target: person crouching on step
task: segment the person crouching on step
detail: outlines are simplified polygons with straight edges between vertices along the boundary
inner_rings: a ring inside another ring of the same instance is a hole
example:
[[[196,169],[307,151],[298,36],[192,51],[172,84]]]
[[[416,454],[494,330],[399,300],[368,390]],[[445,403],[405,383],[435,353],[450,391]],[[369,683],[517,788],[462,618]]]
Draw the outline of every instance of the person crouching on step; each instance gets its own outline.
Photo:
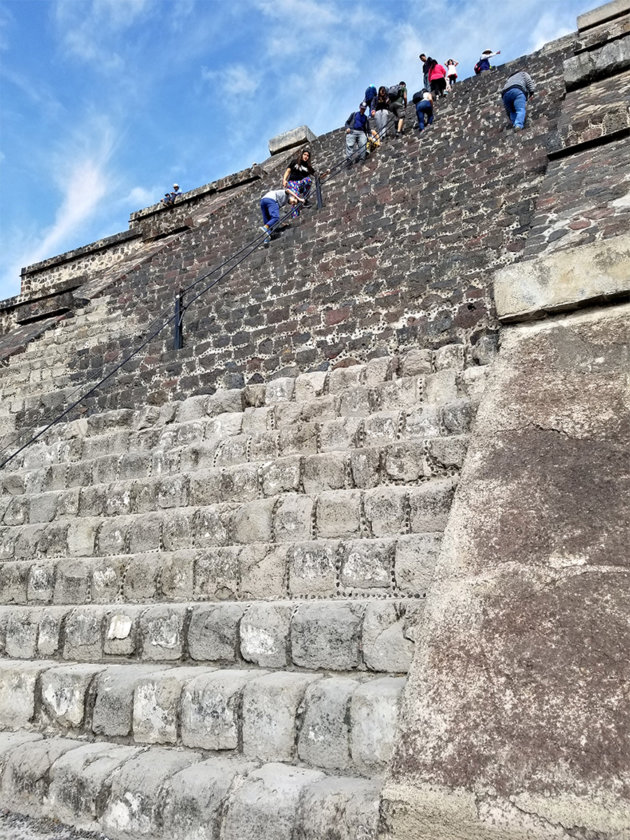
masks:
[[[271,230],[278,224],[280,217],[280,208],[288,204],[292,206],[297,206],[301,203],[304,203],[304,199],[300,197],[291,189],[286,188],[279,190],[272,190],[266,193],[261,199],[260,204],[263,220],[263,224],[260,229],[266,234],[263,244],[268,244],[271,238]]]

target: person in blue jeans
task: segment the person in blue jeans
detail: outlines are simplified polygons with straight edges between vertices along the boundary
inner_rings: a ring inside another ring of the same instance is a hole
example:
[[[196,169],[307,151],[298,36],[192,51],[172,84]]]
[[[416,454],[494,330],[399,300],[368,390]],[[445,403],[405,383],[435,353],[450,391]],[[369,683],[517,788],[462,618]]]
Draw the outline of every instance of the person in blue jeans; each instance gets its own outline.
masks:
[[[433,122],[433,98],[430,92],[425,90],[422,95],[422,99],[416,103],[416,110],[418,121],[418,125],[417,127],[420,132],[424,130],[425,125],[431,125]]]
[[[506,112],[515,131],[523,130],[526,116],[526,108],[527,100],[533,96],[535,91],[535,85],[529,74],[522,70],[514,73],[508,78],[502,90],[502,99]]]
[[[260,202],[261,211],[263,219],[263,224],[260,229],[266,234],[264,241],[265,245],[269,244],[271,237],[271,231],[278,223],[280,219],[280,208],[288,203],[292,206],[296,206],[300,203],[304,203],[304,199],[298,196],[293,190],[287,188],[279,190],[273,190],[266,193],[262,198]]]
[[[364,101],[360,103],[358,111],[351,113],[345,124],[346,130],[346,151],[347,165],[349,165],[355,160],[365,161],[367,156],[367,138],[371,130],[370,124],[366,114],[367,103]],[[359,147],[355,157],[355,146]]]

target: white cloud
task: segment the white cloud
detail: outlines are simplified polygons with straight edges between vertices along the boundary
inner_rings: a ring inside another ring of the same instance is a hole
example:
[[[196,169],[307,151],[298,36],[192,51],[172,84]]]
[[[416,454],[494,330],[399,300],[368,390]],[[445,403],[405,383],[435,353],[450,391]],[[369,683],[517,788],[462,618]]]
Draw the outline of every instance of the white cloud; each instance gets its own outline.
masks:
[[[534,52],[542,48],[545,44],[573,31],[575,27],[573,22],[567,19],[569,16],[565,14],[558,16],[556,12],[552,11],[547,11],[542,14],[538,20],[531,34],[528,51]]]
[[[215,85],[222,100],[227,100],[231,97],[254,94],[260,85],[259,80],[255,74],[243,64],[236,64],[214,71],[206,67],[202,67],[201,74],[203,80]]]

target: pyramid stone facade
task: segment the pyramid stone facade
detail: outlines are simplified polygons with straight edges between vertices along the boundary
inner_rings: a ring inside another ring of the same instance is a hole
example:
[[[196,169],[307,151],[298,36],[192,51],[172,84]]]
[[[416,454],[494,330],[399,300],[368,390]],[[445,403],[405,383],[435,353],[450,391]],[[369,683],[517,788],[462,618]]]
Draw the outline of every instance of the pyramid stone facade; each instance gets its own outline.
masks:
[[[309,208],[266,248],[254,248],[260,194],[277,184],[291,152],[278,140],[268,161],[183,195],[174,208],[150,207],[133,214],[128,231],[22,270],[22,294],[0,304],[0,493],[0,808],[108,837],[183,840],[519,840],[627,840],[630,836],[628,545],[630,541],[630,181],[630,4],[617,0],[578,18],[578,31],[519,61],[459,84],[420,139],[413,132],[410,106],[404,140],[386,142],[370,159],[323,182],[323,208]],[[523,65],[539,85],[523,132],[509,131],[499,98],[504,79]],[[322,171],[343,156],[343,131],[311,140],[315,161]],[[175,299],[183,301],[183,346],[174,350]]]

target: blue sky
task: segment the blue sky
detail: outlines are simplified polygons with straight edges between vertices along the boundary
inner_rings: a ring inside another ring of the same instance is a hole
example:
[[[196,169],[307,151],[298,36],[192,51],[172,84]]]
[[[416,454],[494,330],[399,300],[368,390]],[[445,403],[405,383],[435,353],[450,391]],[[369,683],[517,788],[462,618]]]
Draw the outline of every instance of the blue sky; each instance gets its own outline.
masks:
[[[290,0],[0,0],[0,174],[3,196],[0,211],[0,300],[19,293],[19,268],[128,228],[129,213],[156,202],[177,180],[184,192],[267,158],[269,137],[305,123],[317,134],[339,127],[359,102],[368,83],[391,85],[404,77],[413,91],[421,80],[419,52],[460,61],[461,76],[468,76],[482,49],[502,50],[496,62],[508,61],[576,28],[576,16],[598,4],[589,0],[523,0],[500,3],[495,0]]]

